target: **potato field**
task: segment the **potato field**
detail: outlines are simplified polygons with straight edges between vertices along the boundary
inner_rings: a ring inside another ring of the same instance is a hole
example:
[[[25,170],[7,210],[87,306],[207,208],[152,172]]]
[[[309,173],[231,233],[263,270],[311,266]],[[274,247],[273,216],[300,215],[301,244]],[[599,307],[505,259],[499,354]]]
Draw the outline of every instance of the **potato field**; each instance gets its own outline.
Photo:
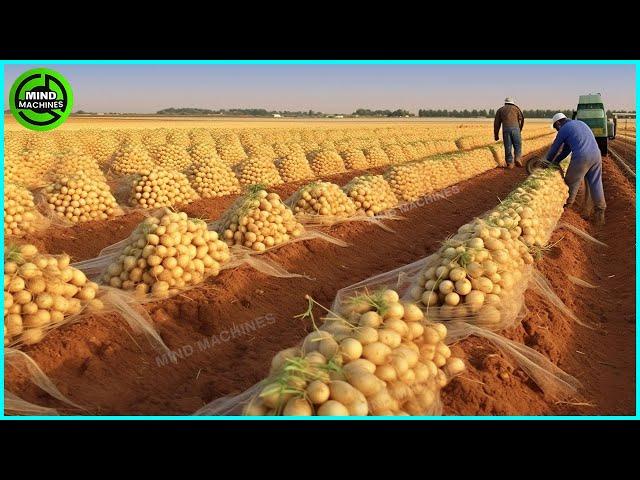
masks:
[[[560,169],[506,169],[503,142],[494,142],[491,122],[382,121],[202,120],[78,117],[52,132],[29,132],[8,121],[4,141],[4,299],[5,411],[6,415],[211,415],[300,416],[557,415],[634,414],[635,408],[635,180],[610,157],[602,158],[608,222],[600,229],[585,220],[581,191],[576,208],[563,209],[569,193]],[[529,121],[523,131],[523,161],[545,154],[555,135],[548,122]],[[610,146],[635,172],[635,128],[626,128]]]

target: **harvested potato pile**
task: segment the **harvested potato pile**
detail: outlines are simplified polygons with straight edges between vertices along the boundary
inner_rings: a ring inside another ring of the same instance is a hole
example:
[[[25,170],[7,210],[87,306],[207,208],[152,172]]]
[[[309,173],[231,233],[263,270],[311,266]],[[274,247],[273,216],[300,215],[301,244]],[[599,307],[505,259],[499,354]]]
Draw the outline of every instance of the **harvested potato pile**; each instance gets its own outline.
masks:
[[[276,193],[269,193],[261,185],[253,185],[247,194],[237,199],[235,203],[226,211],[219,223],[217,229],[228,246],[239,245],[261,252],[269,248],[286,242],[300,236],[304,231],[304,227],[296,220],[292,211],[284,204]]]
[[[497,207],[486,215],[460,227],[457,234],[445,242],[435,254],[433,259],[421,272],[411,293],[412,297],[428,308],[427,316],[442,321],[460,319],[491,329],[501,329],[509,326],[519,313],[523,291],[517,290],[527,283],[523,278],[534,259],[530,249],[532,245],[544,246],[563,212],[563,206],[568,194],[568,189],[561,176],[553,169],[536,171]],[[535,224],[525,222],[538,219]],[[525,228],[533,230],[525,233]]]
[[[343,189],[353,202],[357,210],[369,216],[373,216],[396,206],[398,201],[391,187],[381,175],[366,175],[353,178]]]
[[[196,143],[190,148],[189,153],[193,162],[202,162],[206,160],[212,159],[222,161],[222,160],[218,154],[216,147],[214,143]]]
[[[267,158],[249,158],[238,165],[236,175],[243,186],[257,185],[261,184],[268,186],[278,185],[282,183],[280,175],[273,161]]]
[[[84,273],[70,266],[70,257],[66,254],[55,256],[39,253],[36,247],[28,244],[9,248],[5,255],[4,276],[4,346],[17,342],[28,345],[39,342],[44,336],[46,330],[64,321],[66,317],[80,313],[85,305],[96,310],[102,308],[102,302],[96,299],[98,284],[88,281]]]
[[[404,163],[407,159],[405,153],[400,145],[396,144],[389,144],[391,145],[386,145],[383,149],[389,159],[389,163],[393,164],[397,164]]]
[[[315,175],[303,153],[297,152],[291,152],[276,160],[275,164],[281,177],[284,182],[294,182],[311,178],[313,178]]]
[[[129,202],[131,206],[145,208],[154,208],[179,205],[192,202],[198,198],[197,193],[192,188],[186,175],[175,171],[170,171],[155,167],[155,168],[144,171],[134,177]]]
[[[156,297],[162,297],[174,294],[187,287],[199,284],[208,277],[218,275],[221,265],[229,261],[230,256],[227,244],[220,240],[216,232],[208,231],[205,221],[189,218],[185,212],[175,213],[166,208],[159,210],[139,224],[129,238],[126,245],[113,263],[108,266],[103,276],[104,283],[113,287],[134,291],[138,295],[150,294]]]
[[[363,151],[366,158],[368,162],[370,168],[387,165],[391,163],[386,153],[382,148],[377,146],[366,148]]]
[[[87,153],[97,161],[99,165],[104,165],[111,161],[112,158],[118,147],[118,142],[111,136],[104,135],[97,138],[90,139],[85,142],[84,148]]]
[[[346,169],[361,170],[369,168],[369,163],[362,150],[355,148],[348,148],[341,151],[340,154],[342,156]]]
[[[414,145],[410,143],[403,143],[401,146],[404,156],[405,162],[417,160],[422,156]]]
[[[35,231],[37,227],[37,222],[42,220],[36,208],[33,197],[29,190],[21,186],[6,182],[4,194],[4,232],[5,236],[21,236]]]
[[[202,198],[209,198],[238,193],[241,191],[240,184],[230,167],[226,165],[215,153],[215,157],[206,157],[200,160],[195,160],[188,170],[187,175],[190,183],[193,188]]]
[[[107,182],[106,178],[97,161],[90,155],[76,151],[67,151],[60,155],[56,159],[56,164],[49,173],[49,177],[54,181],[63,176],[73,173],[81,171],[89,178],[102,182]]]
[[[440,391],[451,379],[465,370],[464,361],[453,356],[444,341],[447,334],[447,328],[441,323],[426,323],[423,312],[413,303],[401,303],[395,290],[385,290],[348,299],[339,309],[340,318],[330,314],[319,329],[307,335],[301,346],[283,350],[274,356],[269,377],[264,381],[260,391],[245,408],[245,415],[355,416],[378,415],[383,416],[422,415],[438,412]]]
[[[246,153],[236,135],[230,135],[222,138],[216,143],[218,154],[225,163],[231,166],[235,166],[247,158]]]
[[[43,179],[44,172],[38,174],[35,168],[25,161],[23,156],[19,155],[7,154],[4,159],[5,167],[5,182],[23,186],[30,189],[36,188],[47,182]]]
[[[261,157],[270,159],[274,160],[277,156],[270,144],[249,144],[245,146],[245,151],[249,158],[256,157]]]
[[[180,129],[173,129],[166,135],[167,144],[170,144],[186,148],[190,146],[191,142],[190,138],[186,130]]]
[[[294,194],[286,203],[292,207],[294,214],[299,215],[316,215],[340,217],[350,217],[356,213],[356,207],[352,201],[338,185],[328,182],[314,182],[303,187]]]
[[[123,213],[106,183],[93,178],[81,170],[77,174],[70,176],[62,176],[54,183],[46,187],[43,192],[44,199],[51,212],[71,222],[76,223],[97,220],[105,220]]]
[[[155,164],[166,170],[173,170],[181,172],[189,167],[192,161],[191,157],[185,147],[175,144],[163,144],[165,145],[154,146],[150,148],[150,155]]]
[[[154,163],[149,155],[148,151],[143,145],[134,143],[132,144],[127,144],[117,151],[110,166],[111,170],[117,174],[122,175],[126,175],[135,174],[149,169],[154,167]]]
[[[309,164],[312,170],[317,177],[325,177],[344,172],[345,170],[345,166],[344,162],[338,153],[333,150],[319,150],[311,152],[308,156],[309,160]]]
[[[400,200],[405,202],[414,201],[431,189],[428,175],[427,173],[429,164],[425,161],[420,161],[393,166],[386,170],[383,176],[390,186],[396,197]]]

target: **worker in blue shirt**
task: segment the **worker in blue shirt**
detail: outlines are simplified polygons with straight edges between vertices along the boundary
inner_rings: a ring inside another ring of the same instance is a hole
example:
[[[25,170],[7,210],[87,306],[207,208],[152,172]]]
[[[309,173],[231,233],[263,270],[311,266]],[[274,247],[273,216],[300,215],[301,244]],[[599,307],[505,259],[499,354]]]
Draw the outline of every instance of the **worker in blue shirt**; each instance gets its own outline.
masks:
[[[558,133],[546,157],[547,162],[558,164],[571,153],[570,164],[565,175],[565,181],[569,188],[569,196],[565,208],[570,207],[574,202],[581,182],[586,179],[587,185],[595,206],[594,223],[604,225],[604,213],[606,206],[602,181],[602,160],[601,153],[592,131],[584,122],[577,120],[569,120],[563,113],[556,113],[551,122]],[[562,150],[558,153],[562,145]]]

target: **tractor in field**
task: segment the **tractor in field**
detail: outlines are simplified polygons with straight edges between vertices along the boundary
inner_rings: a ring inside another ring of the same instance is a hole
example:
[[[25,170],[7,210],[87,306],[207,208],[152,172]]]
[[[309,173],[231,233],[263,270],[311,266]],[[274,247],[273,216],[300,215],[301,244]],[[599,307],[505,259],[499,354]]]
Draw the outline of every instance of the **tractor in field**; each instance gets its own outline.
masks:
[[[577,108],[573,113],[572,119],[581,120],[589,126],[595,137],[601,152],[602,156],[606,156],[608,152],[608,140],[615,138],[615,128],[613,119],[607,119],[606,112],[602,99],[601,94],[596,94],[580,95]]]

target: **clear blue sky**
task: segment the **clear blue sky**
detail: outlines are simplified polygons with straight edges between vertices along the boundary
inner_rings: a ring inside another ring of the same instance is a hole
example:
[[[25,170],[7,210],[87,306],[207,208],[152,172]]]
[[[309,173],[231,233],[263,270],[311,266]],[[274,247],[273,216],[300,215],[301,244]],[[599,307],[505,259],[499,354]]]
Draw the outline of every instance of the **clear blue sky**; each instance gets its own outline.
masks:
[[[29,68],[44,67],[52,68],[64,74],[71,83],[75,96],[74,110],[150,113],[168,107],[235,108],[265,108],[269,110],[314,110],[329,113],[351,113],[358,107],[389,109],[403,108],[416,112],[420,108],[488,108],[500,106],[505,96],[513,96],[521,108],[574,108],[581,93],[601,92],[608,109],[635,109],[635,66],[617,65],[450,65],[210,65],[84,65],[80,66],[54,65],[6,65],[5,70],[5,103],[11,85],[17,76]]]

